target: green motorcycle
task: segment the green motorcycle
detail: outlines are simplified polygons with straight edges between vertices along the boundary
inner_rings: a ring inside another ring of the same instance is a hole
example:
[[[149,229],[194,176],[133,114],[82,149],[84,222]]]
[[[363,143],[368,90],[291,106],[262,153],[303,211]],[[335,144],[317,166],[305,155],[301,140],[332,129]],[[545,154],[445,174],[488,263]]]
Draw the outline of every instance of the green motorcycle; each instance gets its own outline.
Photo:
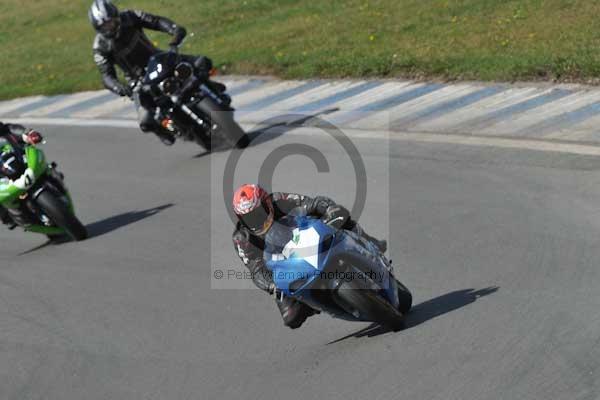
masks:
[[[87,230],[75,215],[72,199],[64,183],[64,176],[56,170],[56,163],[47,163],[44,151],[32,145],[25,145],[21,149],[6,143],[0,150],[0,154],[10,153],[16,157],[21,158],[23,162],[15,163],[19,166],[11,178],[5,176],[0,178],[0,205],[9,210],[10,214],[21,216],[13,220],[26,231],[45,235],[52,239],[65,234],[77,241],[85,240],[88,236]]]

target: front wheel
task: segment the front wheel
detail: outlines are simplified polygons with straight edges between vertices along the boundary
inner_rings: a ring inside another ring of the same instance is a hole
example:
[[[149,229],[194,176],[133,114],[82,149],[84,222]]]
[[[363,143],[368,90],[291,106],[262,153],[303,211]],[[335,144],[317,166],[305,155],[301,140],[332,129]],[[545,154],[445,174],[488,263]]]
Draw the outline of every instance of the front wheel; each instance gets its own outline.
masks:
[[[412,295],[410,291],[400,281],[396,280],[398,288],[398,292],[399,304],[398,308],[401,313],[405,315],[409,312],[412,306]]]
[[[404,325],[404,321],[401,314],[389,303],[383,299],[374,291],[365,287],[360,281],[354,280],[349,281],[344,281],[337,290],[336,299],[336,303],[345,310],[359,319],[375,322],[394,330],[402,329]]]
[[[64,230],[70,237],[76,241],[81,241],[87,239],[88,235],[87,229],[85,227],[69,209],[66,205],[57,198],[49,191],[44,191],[37,197],[37,203],[45,215],[49,217],[52,222],[58,227]]]
[[[249,143],[249,139],[247,135],[233,117],[233,111],[226,110],[209,97],[205,97],[197,106],[204,115],[208,116],[211,122],[211,133],[214,137],[215,134],[220,135],[232,146],[238,148],[243,148],[247,147]]]

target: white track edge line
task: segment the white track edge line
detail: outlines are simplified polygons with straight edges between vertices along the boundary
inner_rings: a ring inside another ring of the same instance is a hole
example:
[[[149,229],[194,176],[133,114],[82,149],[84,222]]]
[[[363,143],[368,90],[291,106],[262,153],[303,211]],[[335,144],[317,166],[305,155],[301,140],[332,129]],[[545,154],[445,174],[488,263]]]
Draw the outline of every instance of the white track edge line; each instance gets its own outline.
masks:
[[[597,156],[600,156],[600,146],[572,143],[563,143],[540,140],[534,140],[503,138],[495,137],[467,136],[452,134],[444,134],[393,132],[378,130],[371,131],[343,128],[343,133],[350,137],[365,139],[394,140],[412,142],[443,144],[451,144],[481,147],[494,147],[508,149],[515,149]],[[13,123],[56,126],[89,127],[105,127],[135,129],[139,129],[138,122],[131,120],[101,120],[54,118],[18,118],[9,120]],[[307,136],[325,134],[320,128],[299,127],[291,130],[285,134]],[[242,124],[245,129],[256,129],[257,125],[250,125]],[[273,132],[278,131],[274,128]]]

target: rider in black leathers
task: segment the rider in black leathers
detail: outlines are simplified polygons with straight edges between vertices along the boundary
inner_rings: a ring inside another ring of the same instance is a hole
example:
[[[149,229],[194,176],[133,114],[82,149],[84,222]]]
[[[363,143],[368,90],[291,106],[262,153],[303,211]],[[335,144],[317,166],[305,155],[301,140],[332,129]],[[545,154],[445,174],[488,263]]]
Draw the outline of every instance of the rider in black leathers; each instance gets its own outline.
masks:
[[[138,121],[143,132],[153,132],[167,145],[172,145],[175,139],[172,135],[164,130],[155,120],[153,111],[155,107],[152,100],[151,96],[140,93],[139,88],[135,88],[138,81],[144,76],[146,67],[150,58],[162,50],[157,49],[144,33],[144,29],[156,30],[170,34],[173,38],[170,44],[171,49],[179,46],[186,36],[186,30],[169,19],[144,12],[127,10],[121,12],[108,0],[95,0],[89,11],[89,17],[90,21],[97,32],[93,47],[94,60],[101,73],[103,82],[106,88],[119,96],[126,96],[133,97],[138,113]],[[213,64],[207,57],[195,57],[182,55],[181,58],[191,63],[200,74],[207,74]],[[115,65],[119,67],[124,73],[127,84],[120,82],[117,76]]]
[[[377,245],[382,252],[387,251],[387,242],[383,240],[378,240],[366,233],[357,222],[352,219],[347,209],[335,203],[332,199],[323,196],[311,197],[297,194],[276,192],[265,196],[266,202],[272,204],[274,222],[284,217],[294,210],[300,209],[303,214],[322,218],[324,222],[338,229],[344,229],[351,230]],[[244,224],[244,216],[237,214],[240,219],[233,234],[233,241],[235,249],[242,261],[249,270],[254,284],[260,289],[270,294],[276,294],[276,289],[270,271],[266,268],[263,258],[266,232],[255,233]],[[307,305],[289,297],[280,298],[276,295],[276,303],[281,314],[285,325],[293,329],[299,328],[307,318],[315,314],[315,310]],[[259,197],[264,196],[263,189],[255,185],[244,185],[248,187],[255,188]],[[234,199],[234,210],[236,206],[236,195]],[[243,190],[243,186],[238,191]]]

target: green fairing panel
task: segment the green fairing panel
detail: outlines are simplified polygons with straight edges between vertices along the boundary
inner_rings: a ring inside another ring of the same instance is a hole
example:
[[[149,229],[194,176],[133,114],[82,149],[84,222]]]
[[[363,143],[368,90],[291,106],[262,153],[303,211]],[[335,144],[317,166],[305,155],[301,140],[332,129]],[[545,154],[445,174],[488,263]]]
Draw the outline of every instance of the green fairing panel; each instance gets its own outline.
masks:
[[[23,191],[11,184],[7,178],[2,178],[4,179],[0,179],[0,204],[8,208],[15,208],[11,203],[13,203]]]
[[[25,231],[35,233],[47,235],[54,235],[63,234],[66,232],[62,229],[57,227],[49,227],[41,225],[34,225],[25,228]]]
[[[48,166],[46,162],[45,157],[43,151],[33,146],[28,146],[25,148],[28,167],[33,171],[36,180],[45,172]]]

